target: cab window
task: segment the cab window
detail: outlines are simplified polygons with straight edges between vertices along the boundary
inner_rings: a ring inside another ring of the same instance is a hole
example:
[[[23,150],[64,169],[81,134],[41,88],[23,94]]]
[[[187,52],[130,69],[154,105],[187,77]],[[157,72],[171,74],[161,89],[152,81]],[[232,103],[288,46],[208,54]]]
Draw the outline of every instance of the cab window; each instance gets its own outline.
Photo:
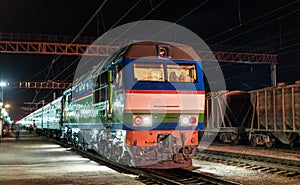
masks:
[[[136,62],[133,64],[134,72],[134,79],[137,81],[157,81],[162,82],[165,80],[164,77],[164,67],[163,63],[150,63]]]
[[[171,82],[193,82],[193,83],[197,82],[196,68],[195,64],[179,64],[173,63],[171,64],[167,64],[167,71],[168,81]]]

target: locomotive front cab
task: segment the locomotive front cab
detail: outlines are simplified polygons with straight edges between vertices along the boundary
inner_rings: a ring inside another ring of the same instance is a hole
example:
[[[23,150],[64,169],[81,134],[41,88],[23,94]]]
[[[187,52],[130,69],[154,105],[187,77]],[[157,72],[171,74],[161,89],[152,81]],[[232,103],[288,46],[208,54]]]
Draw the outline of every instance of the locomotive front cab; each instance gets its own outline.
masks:
[[[122,70],[123,88],[115,90],[115,100],[124,99],[123,110],[113,109],[118,112],[122,112],[123,127],[126,132],[126,145],[132,159],[132,165],[139,167],[163,168],[191,166],[191,158],[194,154],[198,145],[198,130],[203,129],[204,97],[204,87],[201,64],[199,58],[196,60],[188,55],[178,46],[154,43],[140,44],[134,45],[127,51],[121,65],[125,66]],[[114,105],[119,105],[119,103],[114,102]],[[140,52],[135,52],[138,48]],[[189,47],[189,51],[192,51]]]

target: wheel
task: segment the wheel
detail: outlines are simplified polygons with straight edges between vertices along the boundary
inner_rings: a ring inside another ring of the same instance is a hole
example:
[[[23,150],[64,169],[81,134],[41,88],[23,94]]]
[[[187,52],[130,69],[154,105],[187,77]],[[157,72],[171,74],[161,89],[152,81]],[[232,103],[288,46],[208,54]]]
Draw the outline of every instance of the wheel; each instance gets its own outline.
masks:
[[[99,140],[97,144],[98,146],[98,151],[100,155],[104,156],[104,152],[105,154],[104,150],[105,146],[105,142],[103,140]]]
[[[272,138],[270,141],[265,143],[265,144],[268,149],[272,148],[273,144]]]
[[[237,136],[239,137],[235,139],[232,143],[234,145],[235,145],[239,144],[240,140],[240,136]]]
[[[268,149],[272,148],[273,144],[274,144],[272,136],[268,134],[268,138],[270,138],[268,140],[270,141],[266,142],[265,143],[265,144]]]
[[[121,146],[117,146],[115,147],[114,148],[114,153],[113,157],[114,155],[114,159],[116,162],[120,162],[123,151],[123,148]]]
[[[126,151],[125,150],[123,157],[121,159],[120,163],[125,165],[129,165],[130,167],[131,163],[131,159],[130,154]]]
[[[88,147],[87,146],[87,142],[86,144],[83,140],[82,145],[82,149],[83,151],[87,151]]]
[[[226,135],[225,134],[221,134],[220,139],[220,140],[222,143],[226,143]]]
[[[112,156],[111,151],[111,150],[108,145],[105,145],[103,149],[103,155],[101,156],[108,158],[106,159],[111,159]]]

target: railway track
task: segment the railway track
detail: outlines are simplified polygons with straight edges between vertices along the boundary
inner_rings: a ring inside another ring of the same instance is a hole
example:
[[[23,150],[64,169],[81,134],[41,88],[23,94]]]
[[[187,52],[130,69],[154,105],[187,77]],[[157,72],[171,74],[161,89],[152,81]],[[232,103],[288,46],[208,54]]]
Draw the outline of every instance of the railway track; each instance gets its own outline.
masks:
[[[255,155],[230,152],[221,151],[213,150],[205,150],[197,152],[194,158],[199,160],[203,160],[225,164],[239,167],[243,167],[248,169],[262,171],[268,173],[274,173],[288,177],[295,177],[300,178],[300,162],[295,160],[284,160],[279,158],[275,158]]]
[[[292,148],[281,146],[274,148],[267,148],[262,146],[258,146],[254,147],[255,146],[239,145],[235,145],[225,144],[220,142],[216,142],[211,145],[213,146],[221,147],[236,146],[242,146],[246,148],[244,149],[248,149],[253,150],[253,149],[263,151],[274,151],[283,153],[293,154],[299,158],[300,158],[300,146],[297,145]]]
[[[190,170],[186,169],[166,169],[162,170],[146,169],[139,169],[126,166],[116,163],[105,158],[90,151],[83,151],[73,147],[71,147],[61,142],[56,140],[50,139],[50,141],[58,144],[64,147],[69,147],[75,152],[94,161],[113,169],[121,173],[136,175],[137,176],[136,180],[145,184],[149,184],[154,185],[156,184],[161,185],[183,185],[187,184],[192,185],[190,184],[217,185],[240,185],[237,183],[208,175],[200,172],[194,172]]]
[[[170,184],[169,182],[173,182],[171,184],[190,184],[188,185],[195,184],[201,184],[218,185],[225,184],[230,185],[234,184],[237,185],[240,183],[237,183],[225,180],[211,176],[201,173],[190,171],[192,170],[183,169],[179,169],[157,170],[153,170],[147,169],[149,170],[145,170],[153,175],[159,176],[157,177],[159,178],[163,178],[168,180],[164,183],[166,184]]]

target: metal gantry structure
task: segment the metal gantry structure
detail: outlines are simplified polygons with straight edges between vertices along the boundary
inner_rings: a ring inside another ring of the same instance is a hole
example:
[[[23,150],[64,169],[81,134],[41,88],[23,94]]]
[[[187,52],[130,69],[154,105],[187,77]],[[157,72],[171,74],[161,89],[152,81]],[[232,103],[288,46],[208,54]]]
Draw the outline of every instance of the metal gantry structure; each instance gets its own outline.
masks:
[[[119,47],[117,46],[102,45],[84,44],[71,44],[63,43],[41,42],[32,42],[10,41],[0,41],[0,53],[9,53],[32,54],[41,54],[62,55],[83,56],[81,55],[92,56],[108,56]],[[271,54],[248,53],[242,52],[213,51],[197,50],[197,52],[201,59],[205,61],[222,62],[248,63],[251,64],[277,64],[277,55]]]
[[[45,54],[58,55],[81,56],[108,56],[119,47],[118,46],[100,45],[96,45],[92,43],[93,38],[80,37],[72,40],[70,36],[44,35],[31,35],[29,36],[9,34],[0,34],[0,53],[8,53],[31,54]],[[277,55],[271,54],[249,53],[244,52],[208,51],[196,50],[202,61],[221,62],[243,63],[248,64],[267,64],[271,66],[271,73],[272,85],[276,86],[276,73]],[[12,82],[8,87],[19,88],[33,88],[56,89],[66,89],[71,83],[61,82]],[[70,43],[63,43],[68,42]]]
[[[7,85],[8,88],[25,88],[42,89],[65,89],[72,84],[69,82],[53,82],[49,81],[51,82],[8,82]]]

